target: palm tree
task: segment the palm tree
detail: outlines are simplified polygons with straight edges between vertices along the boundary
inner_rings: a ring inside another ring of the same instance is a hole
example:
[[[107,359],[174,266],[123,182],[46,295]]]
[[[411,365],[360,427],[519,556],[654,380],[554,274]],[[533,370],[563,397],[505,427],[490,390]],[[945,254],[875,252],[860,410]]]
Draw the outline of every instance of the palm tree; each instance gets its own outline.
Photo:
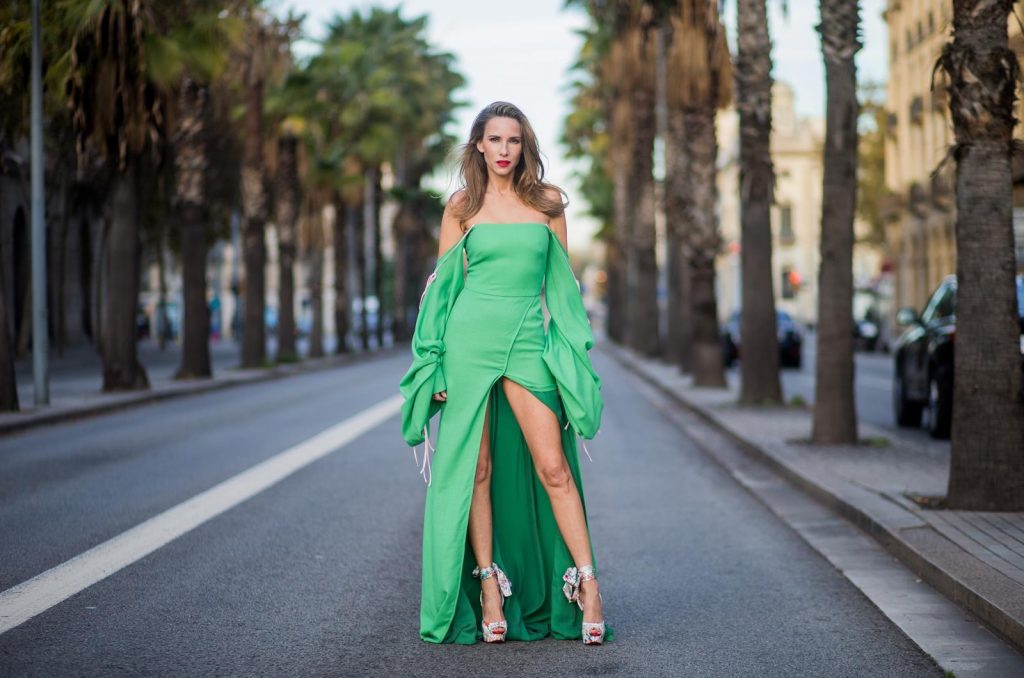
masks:
[[[680,2],[671,16],[672,42],[666,57],[666,96],[669,113],[669,130],[676,129],[670,139],[683,138],[686,147],[675,146],[675,152],[685,154],[685,160],[673,159],[667,166],[667,171],[687,170],[686,188],[679,177],[666,178],[666,206],[679,205],[685,210],[682,214],[667,213],[667,221],[680,221],[679,230],[686,270],[679,280],[687,285],[686,295],[689,299],[689,317],[692,322],[692,370],[695,384],[701,386],[725,386],[719,336],[714,264],[721,244],[715,209],[717,197],[716,177],[717,145],[715,126],[716,111],[731,100],[731,67],[724,27],[719,18],[717,1],[703,0],[698,2]],[[683,190],[683,197],[669,195],[671,189]]]
[[[953,0],[953,40],[945,47],[939,62],[949,79],[950,110],[956,139],[956,167],[957,317],[951,458],[947,505],[955,509],[1024,511],[1024,418],[1014,271],[1011,158],[1014,152],[1014,106],[1019,70],[1016,54],[1008,47],[1007,21],[1014,4],[1009,0]]]
[[[650,3],[642,3],[630,13],[628,25],[614,45],[612,58],[617,70],[612,78],[623,83],[629,104],[618,123],[629,125],[629,131],[620,130],[630,141],[623,151],[624,156],[628,153],[625,188],[630,207],[628,217],[631,227],[631,237],[627,251],[627,286],[629,297],[627,328],[627,342],[637,352],[650,357],[660,352],[659,312],[657,300],[658,269],[655,254],[656,239],[653,164],[653,147],[656,134],[655,113],[656,13]]]
[[[317,195],[317,191],[305,190],[306,197],[304,215],[298,224],[298,242],[300,254],[307,274],[306,284],[310,292],[311,302],[312,320],[310,332],[308,358],[318,358],[324,356],[323,341],[324,334],[323,311],[323,263],[326,238],[323,217],[325,201]],[[340,342],[343,335],[339,335]]]
[[[10,412],[20,410],[14,364],[14,354],[11,344],[11,339],[8,329],[6,279],[0,267],[0,411]],[[0,243],[0,262],[4,261],[2,243]]]
[[[241,200],[243,219],[243,256],[245,276],[244,310],[241,367],[258,367],[264,363],[266,346],[265,323],[265,283],[264,272],[266,260],[265,225],[268,213],[267,194],[263,149],[264,142],[263,123],[264,84],[266,79],[267,43],[269,39],[265,14],[261,9],[248,14],[247,34],[245,43],[248,47],[246,55],[244,81],[244,98],[245,104],[244,123],[243,162],[241,170]]]
[[[687,219],[695,195],[690,173],[686,129],[686,108],[677,100],[670,106],[665,102],[666,115],[664,135],[665,164],[664,208],[666,216],[666,254],[665,259],[667,283],[666,296],[667,326],[667,343],[666,358],[688,373],[693,369],[693,330],[690,285],[689,252],[686,246]],[[662,77],[666,78],[669,73],[668,63],[670,59],[676,63],[687,58],[681,51],[686,49],[685,45],[675,37],[675,30],[680,18],[672,16],[663,27],[664,36],[665,66],[662,70]],[[662,88],[662,96],[667,99],[667,81]]]
[[[167,107],[167,91],[154,82],[146,62],[155,58],[159,43],[147,40],[159,33],[160,9],[156,3],[123,0],[83,1],[63,6],[62,25],[70,39],[67,57],[67,87],[81,163],[85,157],[87,144],[92,144],[113,166],[109,228],[107,232],[104,278],[107,290],[100,344],[103,367],[103,387],[104,391],[149,388],[148,377],[137,356],[136,334],[139,270],[139,178],[140,157],[151,138],[167,138],[163,112]],[[96,95],[101,86],[107,95]]]
[[[277,169],[275,184],[275,221],[278,237],[279,286],[277,348],[276,361],[281,362],[295,361],[298,356],[295,339],[296,329],[294,306],[295,283],[294,278],[294,264],[296,256],[296,227],[300,204],[300,182],[298,160],[299,140],[290,125],[286,121],[278,138]]]
[[[857,427],[854,394],[852,283],[852,263],[857,186],[858,108],[854,56],[861,46],[859,3],[846,0],[820,0],[821,21],[819,28],[825,65],[827,95],[820,269],[818,280],[818,322],[815,395],[811,438],[816,444],[857,442]]]
[[[266,254],[265,227],[269,212],[266,169],[264,157],[264,102],[266,85],[281,80],[291,65],[290,56],[286,48],[297,34],[300,19],[289,15],[286,20],[279,21],[257,6],[242,12],[245,25],[243,64],[244,136],[240,187],[243,222],[243,256],[245,271],[245,305],[241,361],[242,367],[259,367],[266,361],[265,276]]]
[[[392,307],[385,289],[380,222],[382,194],[380,183],[385,167],[391,168],[398,184],[396,195],[415,198],[421,178],[441,159],[447,138],[442,131],[452,112],[451,92],[462,84],[462,78],[451,71],[452,55],[436,52],[425,40],[426,16],[406,21],[397,10],[372,9],[366,16],[359,12],[333,18],[321,50],[304,69],[308,84],[315,92],[316,119],[321,126],[317,144],[319,157],[334,167],[336,214],[335,242],[337,299],[336,322],[342,337],[349,324],[346,281],[349,228],[352,234],[356,286],[355,295],[362,298],[359,342],[365,349],[370,345],[367,296],[374,294],[380,301],[376,337],[378,346],[382,345],[388,310],[404,318],[409,308]],[[402,263],[401,276],[417,272],[410,263],[410,251],[416,248],[416,238],[400,238],[395,258]],[[395,295],[403,294],[403,304],[413,296],[407,290],[414,285],[407,278],[392,285]],[[405,214],[400,222],[417,227]],[[345,350],[346,342],[341,341],[338,350]]]
[[[740,327],[743,352],[740,402],[748,404],[776,404],[782,402],[772,271],[772,241],[770,210],[773,201],[774,175],[770,144],[772,124],[771,114],[772,58],[765,0],[737,0],[737,55],[735,61],[736,102],[740,123],[740,192],[742,288],[743,308]]]
[[[175,376],[180,379],[212,376],[209,346],[209,320],[206,297],[207,218],[205,184],[208,161],[204,136],[205,124],[208,111],[209,87],[187,77],[180,87],[178,125],[174,142],[176,147],[175,160],[177,179],[176,195],[182,235],[181,249],[184,314],[183,343],[180,366]]]
[[[599,77],[605,87],[605,105],[610,137],[608,159],[613,190],[612,201],[614,235],[608,239],[607,260],[609,297],[607,328],[609,336],[617,342],[631,345],[637,333],[631,326],[638,314],[632,309],[638,248],[634,248],[634,229],[630,175],[631,161],[635,158],[640,161],[641,156],[632,152],[637,140],[634,134],[630,75],[637,75],[639,59],[647,55],[631,54],[630,43],[635,47],[638,41],[635,28],[637,11],[634,2],[621,0],[610,4],[594,2],[588,4],[599,24],[610,25],[604,57],[599,66]]]
[[[212,114],[210,83],[222,73],[227,63],[229,48],[237,39],[241,27],[235,18],[221,12],[216,4],[193,0],[180,4],[182,28],[176,34],[180,59],[173,67],[183,70],[177,101],[177,125],[172,139],[176,179],[174,208],[181,231],[181,255],[184,313],[183,342],[180,365],[175,375],[179,380],[212,376],[209,342],[210,318],[207,303],[206,266],[211,214],[208,191],[210,158],[208,125]]]
[[[614,340],[621,341],[619,311],[614,301],[619,297],[615,269],[616,237],[613,205],[615,190],[610,176],[614,169],[611,162],[610,133],[609,127],[612,104],[609,94],[611,87],[601,76],[601,70],[607,55],[611,36],[606,25],[596,19],[589,27],[581,31],[584,41],[578,61],[572,67],[581,76],[574,81],[570,112],[565,121],[560,141],[566,148],[567,157],[586,161],[584,170],[578,174],[579,192],[588,208],[587,213],[598,221],[599,227],[595,237],[604,242],[606,250],[605,270],[607,275],[605,288],[608,302],[608,321],[606,330]]]

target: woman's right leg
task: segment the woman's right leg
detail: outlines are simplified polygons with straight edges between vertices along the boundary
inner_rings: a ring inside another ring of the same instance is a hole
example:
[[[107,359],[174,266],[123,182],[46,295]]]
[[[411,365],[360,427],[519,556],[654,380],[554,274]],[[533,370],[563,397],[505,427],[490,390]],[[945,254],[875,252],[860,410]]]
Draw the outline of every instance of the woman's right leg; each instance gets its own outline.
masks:
[[[491,472],[491,462],[489,438],[489,416],[490,402],[489,397],[485,408],[485,417],[471,502],[469,521],[469,536],[472,550],[478,566],[482,568],[490,566],[493,560],[493,536],[490,488]],[[485,622],[504,621],[501,603],[501,596],[496,577],[490,577],[481,581],[483,596],[482,615]]]

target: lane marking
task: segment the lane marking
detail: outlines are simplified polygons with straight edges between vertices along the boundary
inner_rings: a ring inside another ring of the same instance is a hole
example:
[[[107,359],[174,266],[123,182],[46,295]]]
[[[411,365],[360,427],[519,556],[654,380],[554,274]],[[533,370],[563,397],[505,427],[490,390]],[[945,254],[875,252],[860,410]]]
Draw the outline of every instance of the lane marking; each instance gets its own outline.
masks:
[[[399,412],[404,398],[396,395],[370,407],[306,440],[277,454],[55,567],[0,593],[0,635],[122,569],[233,507],[274,485],[295,472],[346,445]]]

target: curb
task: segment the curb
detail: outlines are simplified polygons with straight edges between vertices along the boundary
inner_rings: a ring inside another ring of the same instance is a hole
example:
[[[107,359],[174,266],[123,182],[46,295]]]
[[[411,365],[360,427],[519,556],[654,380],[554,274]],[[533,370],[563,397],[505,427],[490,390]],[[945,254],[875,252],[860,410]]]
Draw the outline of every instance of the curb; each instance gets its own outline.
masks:
[[[0,437],[48,425],[58,424],[129,409],[147,404],[212,392],[232,387],[265,382],[390,357],[408,348],[403,344],[378,350],[330,356],[277,365],[269,368],[252,368],[244,370],[237,368],[221,369],[222,376],[203,379],[171,381],[154,388],[140,391],[104,394],[99,393],[94,397],[107,399],[72,405],[48,405],[39,411],[0,413]]]
[[[900,528],[892,527],[879,520],[868,511],[843,497],[835,490],[768,452],[759,445],[726,425],[712,413],[634,367],[631,357],[621,348],[605,340],[597,348],[648,384],[725,436],[749,457],[767,465],[802,491],[848,520],[878,542],[925,582],[996,630],[1011,644],[1024,651],[1024,618],[1014,615],[979,591],[978,581],[966,581],[962,573],[948,569],[940,562],[943,549],[946,561],[964,561],[965,557],[985,568],[992,577],[1009,580],[1005,576],[981,562],[926,524],[909,528],[919,537],[915,543],[903,536]],[[1018,606],[1024,609],[1024,601],[1019,601]]]

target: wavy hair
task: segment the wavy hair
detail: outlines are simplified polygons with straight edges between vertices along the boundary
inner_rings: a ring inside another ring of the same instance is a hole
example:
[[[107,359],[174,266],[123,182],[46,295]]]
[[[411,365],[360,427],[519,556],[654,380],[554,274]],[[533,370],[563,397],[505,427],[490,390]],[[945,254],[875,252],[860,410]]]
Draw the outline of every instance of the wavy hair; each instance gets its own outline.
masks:
[[[513,186],[516,194],[523,203],[551,217],[561,215],[568,203],[567,196],[561,188],[544,180],[544,167],[535,133],[527,118],[517,106],[508,102],[496,101],[483,108],[473,121],[468,141],[460,147],[459,160],[459,173],[465,196],[453,208],[453,214],[463,223],[478,212],[483,205],[488,179],[488,173],[484,155],[477,150],[476,144],[482,140],[487,122],[494,117],[508,117],[520,123],[521,131],[522,151],[513,176]],[[567,198],[565,202],[549,198],[544,192],[551,187]]]

